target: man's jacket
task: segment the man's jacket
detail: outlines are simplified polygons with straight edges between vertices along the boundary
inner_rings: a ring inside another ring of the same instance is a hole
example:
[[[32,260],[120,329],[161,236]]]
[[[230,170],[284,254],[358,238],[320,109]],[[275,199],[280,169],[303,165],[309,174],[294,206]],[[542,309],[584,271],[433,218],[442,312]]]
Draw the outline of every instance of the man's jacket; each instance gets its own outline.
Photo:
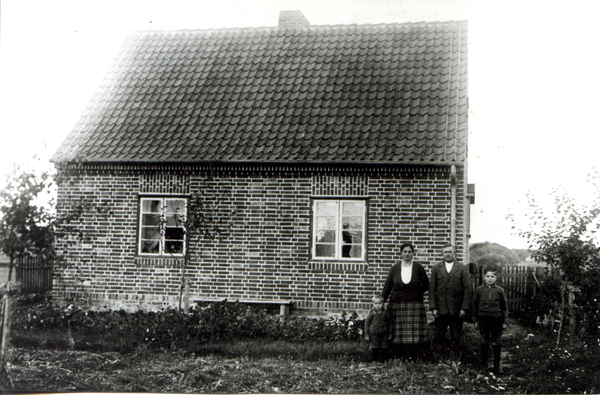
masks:
[[[468,311],[471,307],[472,289],[471,282],[467,267],[457,262],[454,263],[450,273],[446,272],[445,262],[439,262],[432,268],[429,291],[429,302],[430,310],[437,309],[440,314],[445,314],[458,315],[460,310]]]

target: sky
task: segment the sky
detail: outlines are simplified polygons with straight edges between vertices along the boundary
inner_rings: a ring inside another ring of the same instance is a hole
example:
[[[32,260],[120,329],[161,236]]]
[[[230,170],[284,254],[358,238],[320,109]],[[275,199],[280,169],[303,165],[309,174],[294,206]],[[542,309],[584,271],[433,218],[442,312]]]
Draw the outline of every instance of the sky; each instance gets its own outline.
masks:
[[[585,186],[586,177],[594,168],[600,170],[600,118],[596,119],[600,103],[600,74],[598,70],[600,2],[588,0],[493,0],[101,0],[0,0],[0,176],[10,172],[15,161],[31,161],[34,156],[44,166],[73,127],[130,31],[276,26],[280,10],[301,10],[312,25],[322,25],[467,20],[469,24],[469,146],[468,183],[475,183],[475,204],[471,208],[471,243],[494,242],[510,248],[527,248],[527,241],[515,234],[506,215],[513,214],[522,228],[528,227],[522,216],[528,211],[527,193],[531,193],[542,206],[551,207],[551,191],[561,187],[577,199],[585,202],[590,191]]]

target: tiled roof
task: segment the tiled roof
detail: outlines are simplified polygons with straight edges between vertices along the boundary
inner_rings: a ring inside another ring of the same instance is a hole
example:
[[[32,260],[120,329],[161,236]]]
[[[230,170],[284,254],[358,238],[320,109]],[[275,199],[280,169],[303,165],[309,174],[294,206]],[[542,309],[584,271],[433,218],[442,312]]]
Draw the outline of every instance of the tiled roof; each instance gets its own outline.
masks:
[[[424,22],[401,24],[322,26],[295,29],[263,28],[156,32],[135,32],[128,36],[112,67],[75,127],[54,156],[54,161],[111,162],[183,162],[232,161],[310,162],[463,163],[467,158],[467,22]]]

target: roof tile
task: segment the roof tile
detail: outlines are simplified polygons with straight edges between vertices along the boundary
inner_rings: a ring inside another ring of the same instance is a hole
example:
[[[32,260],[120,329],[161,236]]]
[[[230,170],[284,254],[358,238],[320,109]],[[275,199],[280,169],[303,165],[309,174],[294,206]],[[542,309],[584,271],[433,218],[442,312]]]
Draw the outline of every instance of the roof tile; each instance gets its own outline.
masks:
[[[137,32],[129,35],[110,70],[71,133],[54,156],[54,161],[209,161],[220,158],[232,161],[343,161],[412,162],[462,162],[466,160],[467,109],[467,43],[465,22],[434,22],[424,23],[336,26],[313,26],[303,29],[261,28],[199,31]]]

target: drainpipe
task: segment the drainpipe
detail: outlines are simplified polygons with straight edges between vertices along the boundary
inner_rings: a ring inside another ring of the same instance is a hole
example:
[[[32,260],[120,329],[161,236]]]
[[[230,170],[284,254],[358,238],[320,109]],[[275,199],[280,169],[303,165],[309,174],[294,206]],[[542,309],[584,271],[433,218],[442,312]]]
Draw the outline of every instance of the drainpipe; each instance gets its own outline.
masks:
[[[450,243],[456,247],[456,187],[457,183],[456,166],[451,164],[450,176],[451,184],[451,236]]]

